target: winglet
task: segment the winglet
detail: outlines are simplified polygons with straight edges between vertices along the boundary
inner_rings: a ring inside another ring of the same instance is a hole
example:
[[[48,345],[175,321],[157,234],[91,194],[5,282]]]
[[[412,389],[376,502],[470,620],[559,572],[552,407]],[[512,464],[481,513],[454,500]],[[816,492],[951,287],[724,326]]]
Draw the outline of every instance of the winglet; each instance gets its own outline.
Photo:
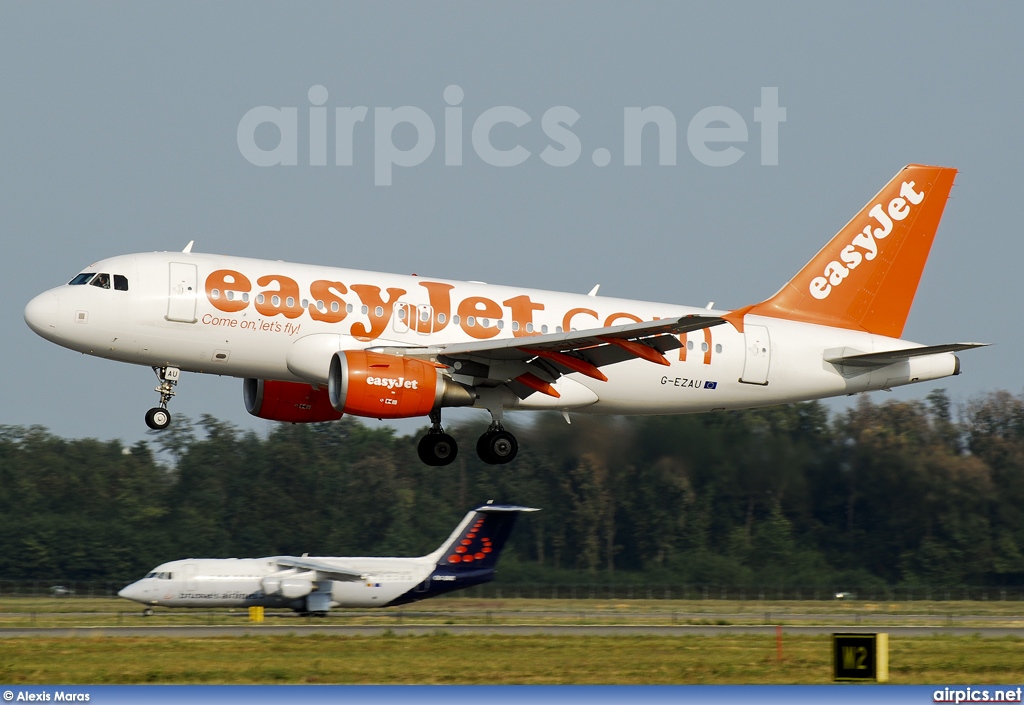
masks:
[[[956,174],[954,168],[908,164],[774,296],[742,312],[864,331],[897,338],[901,336],[937,229]],[[740,311],[723,316],[735,325],[742,322],[730,318],[742,318]]]

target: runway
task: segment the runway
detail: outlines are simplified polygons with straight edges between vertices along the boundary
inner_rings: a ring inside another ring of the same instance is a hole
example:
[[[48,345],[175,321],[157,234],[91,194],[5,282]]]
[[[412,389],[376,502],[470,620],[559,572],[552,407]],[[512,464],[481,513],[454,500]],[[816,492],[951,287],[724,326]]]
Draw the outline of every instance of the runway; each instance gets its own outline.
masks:
[[[377,637],[387,634],[398,636],[425,635],[441,633],[455,635],[463,634],[517,636],[539,635],[592,637],[613,636],[677,636],[776,635],[776,625],[448,625],[405,625],[375,626],[315,625],[306,623],[293,625],[250,624],[209,626],[195,625],[23,628],[0,628],[0,638],[133,638],[148,637],[183,638],[262,636],[309,636],[313,635]],[[836,632],[865,633],[886,632],[892,637],[926,637],[938,635],[963,636],[975,635],[984,638],[1024,637],[1024,627],[947,627],[904,625],[830,625],[824,626],[789,625],[781,627],[784,635],[799,636],[829,635]]]

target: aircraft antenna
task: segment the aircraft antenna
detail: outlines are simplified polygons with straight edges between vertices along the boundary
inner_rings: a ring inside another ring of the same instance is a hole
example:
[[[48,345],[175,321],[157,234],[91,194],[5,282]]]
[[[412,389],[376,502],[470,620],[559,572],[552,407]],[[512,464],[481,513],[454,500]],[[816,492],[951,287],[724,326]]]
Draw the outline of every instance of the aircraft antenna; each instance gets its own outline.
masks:
[[[184,253],[190,253],[192,249],[194,242],[194,240],[190,240],[183,250],[181,251]]]

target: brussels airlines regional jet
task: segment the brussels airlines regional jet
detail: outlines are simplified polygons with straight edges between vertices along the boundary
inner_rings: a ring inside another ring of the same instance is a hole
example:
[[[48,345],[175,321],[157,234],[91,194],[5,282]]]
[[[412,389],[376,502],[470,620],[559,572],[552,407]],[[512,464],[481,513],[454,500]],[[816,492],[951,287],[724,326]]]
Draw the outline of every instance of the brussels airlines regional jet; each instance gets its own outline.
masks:
[[[904,168],[774,297],[730,312],[601,297],[596,289],[583,295],[196,253],[151,253],[117,256],[91,265],[65,285],[36,296],[25,308],[26,322],[39,336],[81,353],[152,367],[158,376],[160,403],[145,415],[149,427],[162,430],[171,422],[167,407],[182,371],[242,377],[245,408],[258,417],[285,422],[323,422],[348,414],[378,418],[430,417],[431,427],[418,446],[423,462],[443,466],[454,460],[458,445],[441,427],[442,407],[471,406],[490,411],[491,425],[476,443],[479,456],[490,464],[508,463],[517,453],[517,439],[501,426],[504,410],[542,409],[610,414],[664,414],[753,407],[871,391],[959,374],[958,351],[979,346],[976,342],[925,346],[900,337],[957,170],[912,164]]]
[[[443,545],[424,557],[307,557],[280,556],[251,559],[185,559],[162,564],[141,579],[121,590],[118,595],[146,605],[149,614],[152,606],[181,607],[240,607],[257,606],[290,608],[298,612],[324,614],[332,607],[384,607],[409,603],[493,580],[500,552],[511,532],[519,513],[538,511],[532,508],[488,504],[468,513]]]

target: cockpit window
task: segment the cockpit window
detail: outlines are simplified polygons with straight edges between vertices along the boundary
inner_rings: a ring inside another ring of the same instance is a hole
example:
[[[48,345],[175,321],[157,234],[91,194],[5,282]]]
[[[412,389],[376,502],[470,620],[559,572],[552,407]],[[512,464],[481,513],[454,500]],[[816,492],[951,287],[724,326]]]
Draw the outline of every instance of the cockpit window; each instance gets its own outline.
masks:
[[[89,283],[94,286],[106,289],[110,289],[110,279],[109,274],[105,273],[100,273]]]
[[[128,291],[128,281],[125,276],[113,274],[114,286],[114,290],[124,291]]]
[[[69,285],[84,285],[88,283],[96,274],[92,272],[86,272],[84,273],[80,273],[69,282]]]

